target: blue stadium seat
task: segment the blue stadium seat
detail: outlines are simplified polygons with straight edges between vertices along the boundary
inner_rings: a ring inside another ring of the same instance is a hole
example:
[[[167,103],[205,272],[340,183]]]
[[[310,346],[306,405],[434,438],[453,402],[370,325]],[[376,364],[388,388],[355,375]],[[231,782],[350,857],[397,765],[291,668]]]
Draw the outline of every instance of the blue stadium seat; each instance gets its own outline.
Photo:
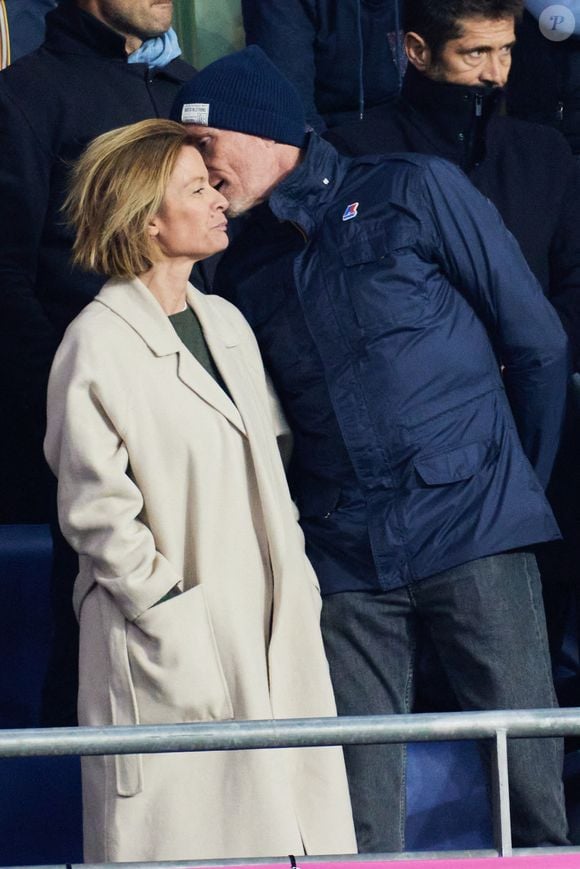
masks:
[[[56,5],[57,0],[5,0],[10,36],[11,62],[36,49],[43,42],[45,29],[44,20],[46,13]]]
[[[489,793],[488,776],[476,741],[450,741],[413,743],[408,746],[406,846],[408,851],[445,850],[473,850],[493,848],[492,818]]]
[[[48,525],[0,525],[0,661],[0,728],[22,728],[39,726],[41,691],[48,660],[52,632],[50,600],[50,579],[52,547]],[[78,757],[0,759],[0,866],[52,864],[82,861],[80,763]]]

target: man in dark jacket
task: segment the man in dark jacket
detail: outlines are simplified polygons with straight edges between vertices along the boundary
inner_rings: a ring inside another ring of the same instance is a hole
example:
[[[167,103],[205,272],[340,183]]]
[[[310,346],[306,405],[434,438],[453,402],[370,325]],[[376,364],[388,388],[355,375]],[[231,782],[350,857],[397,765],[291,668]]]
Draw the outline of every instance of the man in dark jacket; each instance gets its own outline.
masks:
[[[400,86],[401,49],[399,40],[401,0],[276,0],[242,0],[242,12],[247,44],[258,44],[299,91],[305,107],[307,120],[317,131],[363,117],[365,110],[395,98]]]
[[[554,702],[537,569],[527,547],[559,535],[541,486],[549,479],[562,419],[567,373],[565,336],[557,318],[495,210],[451,163],[418,155],[348,159],[313,133],[304,136],[304,116],[298,95],[256,46],[211,64],[181,90],[172,115],[187,124],[208,165],[211,180],[229,200],[232,215],[252,210],[218,268],[215,287],[241,308],[253,326],[296,439],[289,480],[301,513],[308,550],[324,595],[322,623],[339,710],[343,715],[410,711],[415,643],[419,622],[430,633],[462,709],[550,707]],[[359,846],[364,852],[404,849],[404,746],[348,747],[346,754]],[[517,741],[509,747],[514,840],[520,845],[567,842],[561,783],[561,743],[557,740]]]
[[[46,384],[51,361],[66,326],[99,289],[105,278],[80,272],[69,265],[71,234],[61,214],[67,168],[92,138],[108,130],[149,117],[166,116],[179,87],[195,73],[191,66],[178,59],[179,49],[171,25],[171,3],[161,4],[152,0],[64,0],[47,15],[45,44],[0,73],[0,223],[3,237],[0,246],[0,390],[3,426],[0,441],[0,522],[46,522],[49,509],[48,481],[42,454]]]
[[[46,40],[40,48],[0,73],[0,223],[3,232],[0,247],[0,399],[2,411],[2,430],[0,438],[0,523],[45,522],[54,511],[54,490],[41,453],[45,427],[46,384],[53,355],[68,324],[100,289],[106,277],[82,272],[69,264],[72,235],[61,214],[67,170],[89,141],[101,133],[148,117],[167,116],[178,88],[194,74],[193,68],[178,58],[180,52],[171,24],[171,3],[142,0],[64,0],[46,18]],[[76,557],[61,537],[54,518],[53,535],[55,544],[54,585],[55,642],[45,694],[43,717],[45,724],[73,724],[76,718],[78,631],[71,604],[72,585],[79,567]]]
[[[361,123],[333,129],[327,137],[341,151],[350,155],[407,151],[441,156],[458,164],[468,175],[473,184],[495,204],[506,224],[519,243],[527,261],[559,315],[570,340],[574,370],[580,371],[580,168],[563,136],[558,131],[501,115],[503,89],[509,73],[516,20],[521,11],[521,0],[407,0],[405,11],[405,47],[409,60],[400,99],[393,106],[373,109]],[[578,422],[570,416],[549,494],[566,539],[540,553],[552,654],[558,656],[567,617],[570,588],[578,585],[578,564],[580,553],[577,524],[580,508],[578,442]]]

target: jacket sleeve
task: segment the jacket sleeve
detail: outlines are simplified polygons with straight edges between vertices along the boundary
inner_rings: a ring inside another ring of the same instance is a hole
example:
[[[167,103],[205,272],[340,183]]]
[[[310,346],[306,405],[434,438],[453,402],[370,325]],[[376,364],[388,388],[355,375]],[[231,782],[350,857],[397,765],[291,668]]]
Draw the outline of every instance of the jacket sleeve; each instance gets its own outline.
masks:
[[[256,44],[265,52],[281,71],[296,87],[302,99],[305,109],[307,121],[319,132],[326,126],[316,110],[315,96],[315,80],[316,76],[315,47],[317,32],[315,0],[242,0],[242,12],[247,44]]]
[[[553,237],[550,252],[550,277],[549,298],[556,309],[569,338],[574,371],[580,371],[580,162],[572,155],[568,145],[561,139],[561,155],[554,159],[565,178],[562,183],[562,204],[557,227]]]
[[[84,333],[77,320],[68,331],[56,356],[49,379],[45,452],[47,460],[58,481],[58,502],[59,520],[64,536],[81,557],[90,559],[92,577],[110,593],[127,619],[132,621],[159,601],[182,580],[156,547],[152,534],[140,518],[144,502],[141,493],[130,475],[127,449],[123,439],[123,432],[128,418],[130,388],[120,387],[118,372],[103,340]]]
[[[568,371],[568,351],[566,337],[555,311],[528,267],[517,243],[505,227],[495,207],[477,191],[460,170],[443,160],[431,160],[425,174],[425,210],[420,216],[423,222],[428,214],[427,237],[431,255],[437,259],[453,285],[466,297],[486,327],[504,371],[504,382],[523,448],[543,485],[548,483],[559,442],[565,406]]]
[[[58,345],[58,338],[35,292],[36,275],[39,268],[39,250],[48,203],[52,156],[40,144],[26,118],[14,103],[6,86],[0,80],[0,224],[2,228],[2,243],[0,247],[0,320],[2,331],[0,346],[3,380],[10,384],[23,407],[41,416],[44,408],[46,383],[51,362]]]

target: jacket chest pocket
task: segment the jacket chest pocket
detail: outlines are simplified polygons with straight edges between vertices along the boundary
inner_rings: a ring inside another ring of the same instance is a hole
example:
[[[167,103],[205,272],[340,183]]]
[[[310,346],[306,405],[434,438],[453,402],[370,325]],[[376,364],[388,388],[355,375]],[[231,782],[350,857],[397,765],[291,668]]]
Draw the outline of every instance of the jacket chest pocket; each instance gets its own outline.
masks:
[[[372,234],[360,233],[341,246],[340,253],[349,301],[352,306],[357,323],[365,332],[380,333],[386,330],[419,322],[424,316],[428,299],[425,282],[424,266],[413,247],[418,232],[411,222],[401,217],[401,221],[390,221]]]

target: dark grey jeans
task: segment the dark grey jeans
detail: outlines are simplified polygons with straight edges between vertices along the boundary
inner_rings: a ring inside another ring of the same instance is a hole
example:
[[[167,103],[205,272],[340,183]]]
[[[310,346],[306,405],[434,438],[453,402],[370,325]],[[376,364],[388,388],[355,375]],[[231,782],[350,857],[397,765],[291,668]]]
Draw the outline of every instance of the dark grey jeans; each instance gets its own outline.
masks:
[[[344,592],[323,598],[322,629],[340,715],[409,713],[412,708],[417,633],[428,631],[461,710],[548,708],[556,706],[551,672],[539,576],[534,556],[521,552],[496,555],[470,562],[409,586],[384,593]],[[563,741],[552,738],[509,740],[508,748],[513,845],[525,848],[541,844],[567,845],[567,829],[562,782]],[[405,850],[405,745],[399,745],[345,746],[345,756],[359,850],[372,853]]]

